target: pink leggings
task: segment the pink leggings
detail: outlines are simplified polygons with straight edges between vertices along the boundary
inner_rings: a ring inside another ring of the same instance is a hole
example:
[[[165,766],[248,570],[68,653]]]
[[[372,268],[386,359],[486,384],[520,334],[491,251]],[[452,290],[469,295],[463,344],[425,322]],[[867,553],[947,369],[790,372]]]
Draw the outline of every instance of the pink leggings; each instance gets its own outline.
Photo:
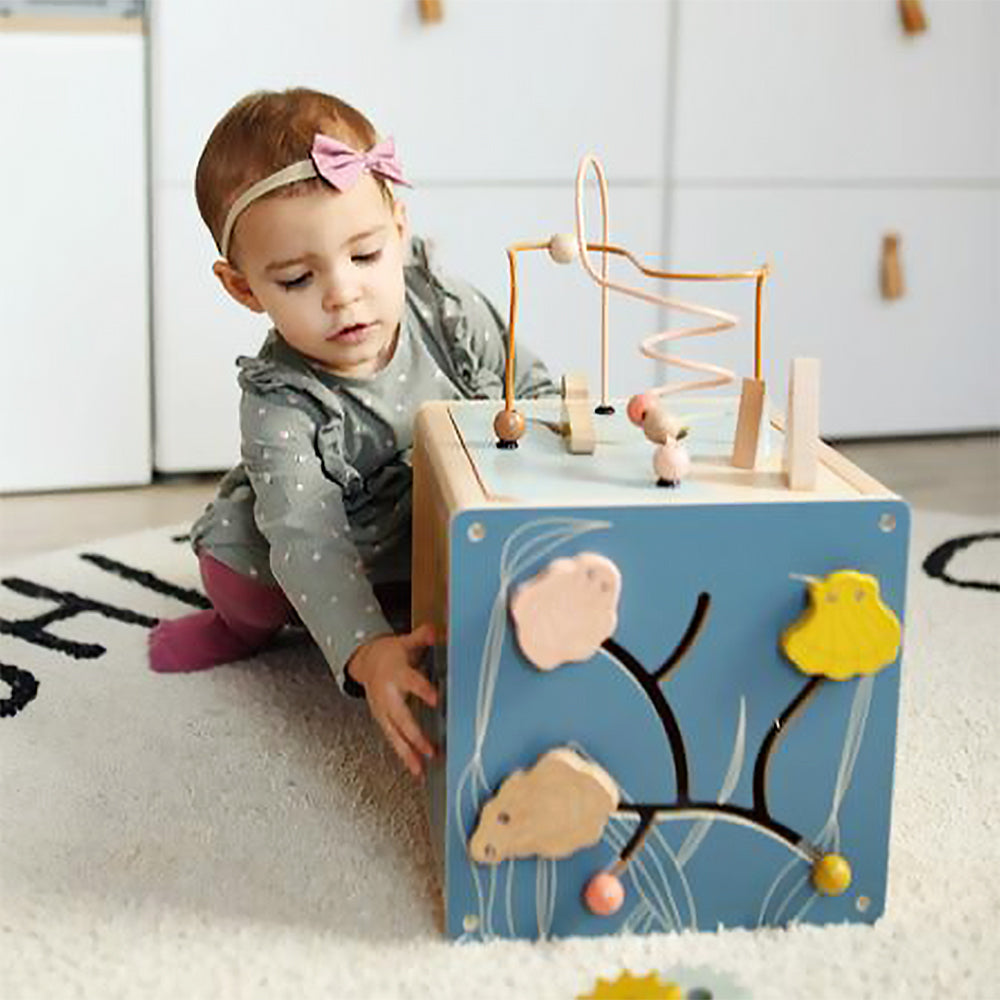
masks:
[[[206,593],[214,609],[233,633],[250,641],[257,641],[262,644],[284,625],[297,620],[294,610],[281,588],[263,585],[247,575],[239,574],[204,551],[198,554],[200,573]]]
[[[149,639],[149,662],[152,670],[163,673],[196,671],[243,659],[257,653],[283,625],[296,620],[292,607],[280,588],[266,586],[231,569],[207,553],[200,553],[199,566],[205,590],[212,604],[211,609],[160,623],[151,631]]]
[[[174,620],[161,622],[149,634],[149,657],[151,669],[158,672],[184,672],[201,670],[247,658],[261,649],[282,626],[299,620],[292,606],[280,588],[267,586],[228,567],[203,551],[199,556],[200,574],[213,608]],[[374,588],[376,597],[387,613],[394,628],[408,630],[409,583],[382,583]]]

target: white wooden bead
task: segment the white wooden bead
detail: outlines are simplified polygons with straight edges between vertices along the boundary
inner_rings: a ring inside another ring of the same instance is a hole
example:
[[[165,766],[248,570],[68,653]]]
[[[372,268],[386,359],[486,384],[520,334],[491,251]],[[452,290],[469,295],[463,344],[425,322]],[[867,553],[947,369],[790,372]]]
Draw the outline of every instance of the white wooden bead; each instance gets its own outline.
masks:
[[[573,234],[557,233],[550,238],[548,246],[550,256],[556,263],[567,264],[576,259],[578,251],[576,236]]]

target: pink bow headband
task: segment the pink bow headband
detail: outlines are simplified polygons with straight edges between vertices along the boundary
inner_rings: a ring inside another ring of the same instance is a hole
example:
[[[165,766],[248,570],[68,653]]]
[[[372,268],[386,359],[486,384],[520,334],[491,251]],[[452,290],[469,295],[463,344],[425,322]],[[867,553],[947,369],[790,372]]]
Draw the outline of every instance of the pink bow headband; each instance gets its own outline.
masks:
[[[254,201],[280,187],[317,176],[323,179],[338,191],[345,191],[354,185],[365,171],[385,178],[395,183],[411,186],[405,178],[391,137],[378,143],[366,152],[359,152],[346,144],[322,134],[316,134],[309,159],[298,161],[257,182],[244,192],[230,207],[224,224],[219,247],[223,257],[227,257],[233,229],[238,218]]]

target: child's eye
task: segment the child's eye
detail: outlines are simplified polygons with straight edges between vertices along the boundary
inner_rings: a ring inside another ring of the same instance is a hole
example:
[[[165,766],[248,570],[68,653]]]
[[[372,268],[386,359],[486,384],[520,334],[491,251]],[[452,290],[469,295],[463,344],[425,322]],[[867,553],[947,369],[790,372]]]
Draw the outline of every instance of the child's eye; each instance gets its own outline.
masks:
[[[351,257],[354,263],[363,265],[375,263],[381,256],[382,250],[378,249],[367,253],[355,254]]]
[[[288,280],[279,280],[278,284],[286,290],[291,290],[305,287],[310,281],[312,276],[311,272],[307,272],[295,278]]]

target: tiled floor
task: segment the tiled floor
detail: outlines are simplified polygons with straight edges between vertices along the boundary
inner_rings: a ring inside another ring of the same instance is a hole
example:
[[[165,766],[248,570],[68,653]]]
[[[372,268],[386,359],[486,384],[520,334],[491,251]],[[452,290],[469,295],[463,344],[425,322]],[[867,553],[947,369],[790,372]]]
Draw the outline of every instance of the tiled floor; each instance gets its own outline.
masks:
[[[0,496],[0,560],[5,561],[39,552],[157,526],[192,521],[213,494],[218,475],[163,478],[149,487],[60,493]],[[1000,522],[1000,439],[996,436],[966,437],[847,443],[838,446],[850,459],[917,507],[958,513],[994,515]]]

